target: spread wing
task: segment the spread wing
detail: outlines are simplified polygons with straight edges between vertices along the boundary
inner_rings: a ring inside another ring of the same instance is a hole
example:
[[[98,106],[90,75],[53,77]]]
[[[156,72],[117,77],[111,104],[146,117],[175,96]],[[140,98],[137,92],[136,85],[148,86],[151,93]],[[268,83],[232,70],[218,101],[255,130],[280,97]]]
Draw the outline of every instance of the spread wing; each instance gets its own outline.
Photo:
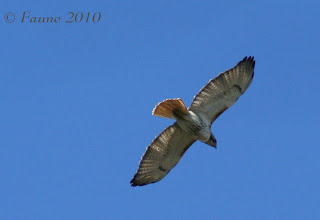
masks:
[[[171,126],[167,127],[158,137],[156,137],[147,149],[140,162],[140,164],[137,172],[134,176],[130,183],[133,186],[140,186],[156,182],[160,180],[166,176],[169,172],[179,161],[188,148],[196,141],[188,135],[175,123]]]
[[[240,96],[244,93],[251,83],[252,79],[254,75],[254,68],[255,64],[254,57],[245,58],[241,61],[234,67],[220,74],[215,78],[209,81],[209,83],[201,89],[199,93],[195,96],[191,105],[188,109],[196,113],[199,113],[205,116],[212,122],[221,114],[236,102]]]

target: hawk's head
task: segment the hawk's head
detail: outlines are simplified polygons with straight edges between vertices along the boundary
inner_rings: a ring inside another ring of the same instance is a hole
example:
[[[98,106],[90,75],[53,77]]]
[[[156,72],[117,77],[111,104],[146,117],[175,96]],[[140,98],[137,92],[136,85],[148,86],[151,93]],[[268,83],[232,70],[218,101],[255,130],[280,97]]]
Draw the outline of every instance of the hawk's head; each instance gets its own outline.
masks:
[[[213,134],[211,133],[209,140],[205,143],[215,148],[217,148],[217,142]]]

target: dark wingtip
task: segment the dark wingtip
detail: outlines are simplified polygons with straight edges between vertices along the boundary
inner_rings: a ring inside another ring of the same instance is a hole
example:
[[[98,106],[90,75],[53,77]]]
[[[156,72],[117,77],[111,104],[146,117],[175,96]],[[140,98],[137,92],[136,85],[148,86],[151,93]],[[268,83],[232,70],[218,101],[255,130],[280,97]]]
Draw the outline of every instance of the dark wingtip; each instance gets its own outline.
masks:
[[[244,62],[248,62],[252,63],[252,67],[254,68],[255,67],[255,63],[254,56],[250,56],[248,57],[246,56],[242,59],[244,60],[242,60],[237,64],[240,64]]]
[[[145,184],[139,184],[132,182],[133,183],[130,182],[132,187],[141,186],[147,185],[147,183]]]
[[[144,184],[139,183],[141,184],[137,183],[136,179],[135,181],[135,176],[130,182],[131,186],[134,187],[139,186],[143,186],[147,184],[149,183],[142,183]]]
[[[236,65],[239,65],[243,63],[247,62],[252,65],[253,70],[255,66],[255,63],[254,56],[250,56],[248,57],[246,56],[242,59],[244,60],[242,60]],[[253,79],[254,73],[253,71],[252,77]]]
[[[134,177],[130,182],[131,186],[134,187],[138,185],[134,182]]]
[[[250,62],[254,61],[254,57],[252,56],[248,56],[250,57],[245,56],[238,64],[249,61],[249,62],[252,61]]]
[[[251,57],[250,55],[249,59],[252,63],[252,67],[254,70],[255,64],[254,56]],[[253,70],[252,79],[254,76],[254,72]]]

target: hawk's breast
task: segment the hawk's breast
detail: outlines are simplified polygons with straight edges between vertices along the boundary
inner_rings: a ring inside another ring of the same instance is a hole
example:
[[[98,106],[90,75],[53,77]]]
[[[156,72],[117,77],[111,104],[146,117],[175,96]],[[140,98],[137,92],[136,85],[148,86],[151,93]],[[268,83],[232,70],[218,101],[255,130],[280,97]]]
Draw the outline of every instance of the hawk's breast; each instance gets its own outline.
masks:
[[[189,111],[189,114],[177,119],[177,123],[181,129],[194,138],[201,141],[205,142],[209,140],[211,132],[210,129],[210,123],[206,119],[191,111]]]

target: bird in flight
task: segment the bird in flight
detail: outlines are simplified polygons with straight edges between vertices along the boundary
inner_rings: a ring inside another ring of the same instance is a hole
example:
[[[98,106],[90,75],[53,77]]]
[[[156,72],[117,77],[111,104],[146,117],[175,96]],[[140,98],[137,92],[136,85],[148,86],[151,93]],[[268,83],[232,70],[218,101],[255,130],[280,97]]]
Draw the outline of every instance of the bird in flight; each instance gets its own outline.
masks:
[[[254,75],[254,70],[255,62],[254,57],[246,57],[234,67],[221,73],[215,78],[210,80],[200,91],[194,98],[189,108],[187,108],[181,99],[167,99],[157,105],[153,110],[152,115],[168,118],[175,119],[176,122],[162,131],[152,142],[147,148],[146,151],[142,157],[137,171],[130,183],[133,186],[142,186],[148,184],[157,182],[164,178],[179,161],[184,154],[193,143],[198,140],[211,146],[216,148],[217,142],[211,131],[211,125],[220,115],[237,101],[240,96],[244,93],[251,83]]]

